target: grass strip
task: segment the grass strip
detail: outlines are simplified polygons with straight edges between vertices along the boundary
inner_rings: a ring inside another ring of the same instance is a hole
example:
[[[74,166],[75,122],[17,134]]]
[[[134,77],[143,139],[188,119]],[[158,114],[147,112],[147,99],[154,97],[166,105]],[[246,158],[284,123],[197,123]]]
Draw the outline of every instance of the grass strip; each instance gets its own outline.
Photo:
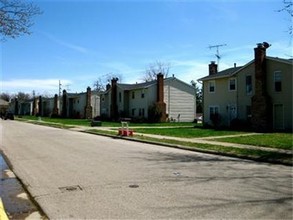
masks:
[[[24,120],[20,119],[20,121],[24,121],[28,123],[39,125],[47,126],[56,128],[67,129],[74,128],[74,126],[70,125],[63,124],[50,122],[41,121],[29,120]],[[19,120],[18,118],[17,120]]]
[[[175,137],[188,138],[197,138],[202,137],[217,136],[242,134],[245,132],[234,131],[218,130],[202,128],[194,127],[182,127],[178,128],[171,128],[167,129],[153,128],[135,128],[135,131],[140,133],[153,134],[167,136]]]
[[[141,135],[137,135],[131,138],[125,138],[131,140],[135,140],[158,144],[166,144],[173,147],[186,149],[188,150],[192,150],[209,153],[218,154],[222,155],[235,157],[239,158],[250,159],[258,161],[274,163],[278,163],[288,165],[293,165],[292,160],[292,154],[281,153],[262,150],[231,147],[227,147],[209,144],[195,143],[175,140],[165,139],[161,139],[148,137]],[[108,135],[112,137],[117,137],[116,132],[92,129],[85,131],[90,133],[97,134]]]
[[[42,121],[47,122],[57,123],[69,125],[73,125],[86,126],[90,127],[91,121],[90,119],[75,119],[61,118],[41,117]],[[187,122],[165,123],[139,123],[131,122],[130,121],[129,126],[134,127],[142,126],[151,127],[166,127],[183,126],[187,126],[194,127],[192,126],[202,127],[202,124],[196,124],[191,122]],[[102,121],[102,127],[121,127],[121,123],[119,122],[112,122]],[[38,121],[40,117],[32,116],[22,116],[20,117],[15,117],[15,119],[25,121],[25,120],[29,120]]]
[[[237,137],[223,138],[217,138],[216,141],[234,143],[251,145],[265,147],[274,148],[279,149],[292,150],[292,144],[293,138],[291,133],[271,133],[267,134],[258,135],[244,136]]]

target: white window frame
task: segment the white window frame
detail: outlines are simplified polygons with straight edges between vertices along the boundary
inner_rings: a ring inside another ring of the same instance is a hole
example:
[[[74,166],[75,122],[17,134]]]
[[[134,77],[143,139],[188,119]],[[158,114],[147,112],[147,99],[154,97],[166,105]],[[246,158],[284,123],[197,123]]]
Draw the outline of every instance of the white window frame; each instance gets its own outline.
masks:
[[[282,92],[282,72],[279,70],[275,71],[274,72],[273,78],[274,76],[273,81],[273,88],[274,92],[280,93],[281,92]],[[276,82],[280,82],[281,86],[281,88],[280,86],[281,90],[280,91],[276,91]],[[276,75],[279,74],[280,80],[276,81]]]
[[[252,79],[252,75],[250,74],[248,75],[246,75],[245,78],[245,91],[246,95],[251,96],[253,91],[253,85],[252,87],[253,84]],[[250,77],[251,79],[251,89],[252,90],[248,91],[247,86],[248,86],[247,81],[247,77]]]
[[[237,79],[235,78],[229,78],[228,83],[228,91],[235,92],[233,91],[237,91]],[[231,89],[231,81],[235,81],[235,89]]]
[[[209,93],[215,93],[216,89],[216,84],[215,80],[211,80],[213,81],[208,81],[208,89]],[[210,90],[211,86],[212,83],[213,85],[214,91],[212,91]]]
[[[217,109],[217,112],[219,115],[220,111],[219,105],[210,105],[209,108],[209,120],[211,120],[211,109],[213,109],[213,112],[216,113],[215,109]]]

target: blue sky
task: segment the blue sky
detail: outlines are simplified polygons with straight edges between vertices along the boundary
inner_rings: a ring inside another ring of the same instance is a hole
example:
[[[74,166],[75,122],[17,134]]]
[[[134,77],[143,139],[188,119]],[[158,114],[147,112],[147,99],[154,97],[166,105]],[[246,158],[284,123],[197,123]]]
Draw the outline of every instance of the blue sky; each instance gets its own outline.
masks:
[[[282,0],[200,0],[142,0],[120,0],[90,0],[86,1],[70,0],[52,0],[48,1],[34,0],[44,13],[34,18],[35,23],[32,29],[32,35],[24,36],[1,43],[1,70],[2,92],[16,93],[20,91],[31,93],[34,89],[37,94],[53,94],[58,93],[58,81],[61,80],[62,89],[66,89],[70,92],[80,92],[85,91],[87,86],[92,86],[96,79],[101,78],[110,73],[122,76],[122,83],[131,83],[140,82],[146,68],[152,63],[157,61],[170,64],[169,76],[173,75],[188,84],[208,74],[208,65],[210,61],[215,60],[216,48],[208,49],[211,45],[228,44],[219,48],[221,58],[219,66],[220,70],[230,67],[235,63],[239,66],[245,64],[253,59],[253,49],[257,43],[266,41],[273,45],[267,50],[267,55],[276,57],[289,58],[292,54],[292,48],[291,39],[287,30],[290,23],[290,17],[284,12],[278,14],[277,10],[283,7]]]

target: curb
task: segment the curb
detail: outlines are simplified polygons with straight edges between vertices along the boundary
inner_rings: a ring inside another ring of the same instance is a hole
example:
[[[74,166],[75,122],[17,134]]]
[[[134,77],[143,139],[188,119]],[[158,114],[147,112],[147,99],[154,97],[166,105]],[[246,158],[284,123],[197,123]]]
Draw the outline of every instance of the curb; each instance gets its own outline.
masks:
[[[116,135],[106,134],[101,134],[89,131],[79,131],[85,133],[103,136],[112,138],[117,139],[121,139],[130,141],[143,143],[154,144],[160,146],[166,147],[179,149],[191,151],[195,152],[204,153],[229,157],[253,161],[265,163],[283,165],[288,166],[292,166],[292,163],[288,163],[283,161],[275,160],[268,160],[256,157],[250,156],[239,155],[225,152],[220,152],[212,150],[196,148],[197,147],[192,147],[181,145],[166,143],[153,141],[143,140]]]
[[[0,220],[9,220],[7,214],[6,214],[4,206],[2,202],[2,200],[0,197]]]

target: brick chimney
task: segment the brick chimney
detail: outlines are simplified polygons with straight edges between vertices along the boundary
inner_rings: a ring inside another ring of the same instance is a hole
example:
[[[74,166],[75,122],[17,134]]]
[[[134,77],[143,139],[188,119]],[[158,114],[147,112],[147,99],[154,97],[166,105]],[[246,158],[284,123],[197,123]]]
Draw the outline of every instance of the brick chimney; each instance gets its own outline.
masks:
[[[58,96],[56,93],[54,96],[54,106],[52,115],[56,117],[57,116],[59,112],[58,107]]]
[[[164,101],[164,75],[162,73],[158,73],[160,74],[157,74],[157,100],[156,105],[159,110],[160,108],[161,113],[160,122],[166,122],[166,103]]]
[[[91,98],[91,88],[89,87],[87,87],[86,98],[85,114],[84,114],[86,119],[91,119],[92,117],[92,113]]]
[[[119,116],[118,113],[117,96],[117,84],[118,78],[112,78],[111,83],[111,99],[110,114],[110,118],[116,120],[117,120]]]
[[[108,83],[106,86],[106,91],[108,91],[111,87],[112,86]]]
[[[66,90],[63,90],[62,99],[62,111],[61,116],[64,118],[68,117],[67,116],[67,102],[68,104],[67,98],[67,94]]]
[[[157,73],[157,102],[164,102],[164,80],[163,76],[164,78],[163,74],[159,73],[158,75]]]
[[[211,61],[211,63],[209,65],[209,75],[212,75],[217,74],[218,70],[218,65],[214,62],[216,61]]]
[[[266,68],[266,50],[269,46],[269,44],[265,42],[263,43],[259,43],[255,49],[254,47],[255,57],[254,61],[255,67],[255,80],[254,95],[251,100],[251,112],[252,116],[251,121],[252,128],[256,131],[261,132],[266,132],[272,130],[272,122],[271,111],[272,107],[271,104],[271,100],[267,92],[266,77],[267,73]]]
[[[43,116],[43,105],[42,96],[39,96],[38,108],[38,112],[39,116]]]

